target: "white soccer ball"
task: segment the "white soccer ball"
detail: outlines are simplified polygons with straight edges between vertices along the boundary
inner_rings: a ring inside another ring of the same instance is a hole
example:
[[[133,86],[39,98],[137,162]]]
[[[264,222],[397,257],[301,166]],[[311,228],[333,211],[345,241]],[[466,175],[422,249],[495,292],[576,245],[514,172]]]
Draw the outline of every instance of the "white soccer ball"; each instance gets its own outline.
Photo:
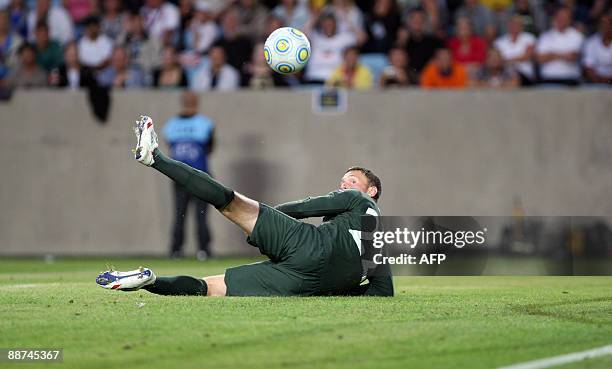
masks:
[[[284,27],[276,30],[270,34],[265,43],[264,48],[264,56],[268,65],[275,71],[282,74],[292,74],[302,70],[310,58],[311,52],[310,43],[307,37],[300,30],[290,27]]]

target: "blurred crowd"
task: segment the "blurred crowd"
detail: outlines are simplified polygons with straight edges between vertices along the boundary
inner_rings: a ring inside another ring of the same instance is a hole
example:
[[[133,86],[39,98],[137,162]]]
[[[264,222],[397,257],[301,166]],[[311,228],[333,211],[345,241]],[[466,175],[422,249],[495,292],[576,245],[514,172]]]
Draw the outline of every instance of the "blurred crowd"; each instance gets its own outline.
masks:
[[[3,95],[14,89],[47,87],[73,89],[95,86],[99,88],[189,88],[196,91],[325,85],[359,89],[419,86],[426,88],[453,88],[476,87],[507,88],[535,85],[611,84],[612,80],[612,14],[608,0],[177,0],[0,0],[0,89]],[[263,58],[263,42],[272,31],[283,26],[295,27],[305,32],[311,41],[312,55],[306,69],[298,75],[284,76],[272,72]]]

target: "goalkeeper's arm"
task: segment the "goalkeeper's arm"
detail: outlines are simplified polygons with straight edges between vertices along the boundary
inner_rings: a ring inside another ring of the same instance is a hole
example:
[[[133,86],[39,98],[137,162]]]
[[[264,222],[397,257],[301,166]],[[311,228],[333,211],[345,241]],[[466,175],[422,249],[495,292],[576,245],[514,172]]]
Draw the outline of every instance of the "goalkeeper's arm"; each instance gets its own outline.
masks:
[[[324,196],[314,197],[309,197],[305,199],[286,203],[278,205],[274,208],[288,215],[297,219],[301,219],[311,217],[317,217],[332,216],[352,209],[357,203],[359,190],[346,190],[344,191],[336,191]]]

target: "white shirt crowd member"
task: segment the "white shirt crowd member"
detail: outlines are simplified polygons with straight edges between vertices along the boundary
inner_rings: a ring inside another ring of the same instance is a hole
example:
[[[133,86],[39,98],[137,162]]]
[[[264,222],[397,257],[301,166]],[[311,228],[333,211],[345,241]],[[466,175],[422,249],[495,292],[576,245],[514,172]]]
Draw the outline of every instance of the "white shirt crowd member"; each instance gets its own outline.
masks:
[[[91,39],[86,36],[82,37],[78,44],[78,54],[79,60],[84,66],[91,67],[98,67],[111,57],[113,50],[113,41],[107,36],[101,33],[95,40]]]
[[[215,77],[209,64],[202,68],[195,74],[192,86],[193,90],[198,91],[208,91],[212,90],[225,91],[229,91],[236,90],[240,85],[240,76],[236,69],[225,63]]]
[[[160,39],[166,31],[171,31],[177,29],[180,24],[180,12],[176,6],[166,1],[164,1],[162,5],[156,8],[146,7],[146,6],[142,9],[142,13],[145,23],[145,27],[148,31],[150,36],[155,38]]]
[[[74,38],[74,29],[72,20],[68,12],[63,7],[57,6],[52,6],[48,12],[46,22],[48,26],[50,39],[56,40],[63,45],[73,40]],[[27,16],[28,36],[29,41],[33,42],[35,37],[35,29],[38,22],[36,11],[34,8]]]
[[[308,63],[305,76],[307,80],[314,81],[325,81],[330,77],[333,72],[343,62],[343,52],[345,48],[356,43],[356,38],[352,33],[346,32],[337,32],[334,36],[328,37],[316,31],[310,35],[310,39],[312,47],[312,54]]]
[[[518,58],[524,55],[527,51],[529,47],[535,46],[536,42],[536,38],[531,34],[526,32],[522,32],[514,39],[508,34],[502,36],[495,41],[494,46],[501,54],[504,60],[510,60]],[[529,79],[533,79],[534,75],[533,63],[530,61],[523,61],[521,62],[514,62],[510,64],[520,73]]]
[[[585,67],[593,69],[596,74],[602,77],[612,78],[612,43],[606,46],[603,42],[601,34],[598,33],[590,37],[586,42],[583,55],[583,64]]]
[[[571,53],[579,53],[583,44],[584,36],[578,31],[572,27],[568,27],[561,31],[556,28],[553,28],[541,35],[536,48],[537,54],[558,53],[562,54]],[[563,60],[559,59],[555,59],[541,64],[541,77],[545,80],[577,80],[581,74],[578,62]]]

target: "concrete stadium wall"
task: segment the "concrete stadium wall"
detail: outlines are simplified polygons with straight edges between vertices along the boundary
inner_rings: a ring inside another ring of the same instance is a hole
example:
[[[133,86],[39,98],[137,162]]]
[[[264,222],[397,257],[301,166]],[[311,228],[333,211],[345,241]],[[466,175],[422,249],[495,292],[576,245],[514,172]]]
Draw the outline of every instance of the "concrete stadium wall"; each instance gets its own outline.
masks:
[[[335,188],[344,169],[357,163],[372,168],[382,177],[384,189],[380,204],[384,215],[509,215],[514,197],[520,197],[528,215],[612,215],[612,92],[603,90],[542,90],[505,92],[497,91],[449,92],[397,91],[350,94],[345,115],[319,115],[312,113],[310,92],[251,92],[202,94],[201,111],[211,116],[217,125],[217,149],[211,160],[215,177],[253,198],[272,204],[325,192]],[[178,92],[114,92],[110,121],[104,126],[94,123],[84,93],[39,92],[17,94],[10,103],[0,105],[0,255],[59,253],[66,254],[109,255],[166,254],[173,214],[170,182],[165,177],[131,160],[134,139],[131,130],[132,122],[145,112],[161,123],[179,110]],[[219,255],[257,253],[244,242],[241,233],[211,210],[214,249]],[[189,230],[189,251],[194,251],[193,230]]]

